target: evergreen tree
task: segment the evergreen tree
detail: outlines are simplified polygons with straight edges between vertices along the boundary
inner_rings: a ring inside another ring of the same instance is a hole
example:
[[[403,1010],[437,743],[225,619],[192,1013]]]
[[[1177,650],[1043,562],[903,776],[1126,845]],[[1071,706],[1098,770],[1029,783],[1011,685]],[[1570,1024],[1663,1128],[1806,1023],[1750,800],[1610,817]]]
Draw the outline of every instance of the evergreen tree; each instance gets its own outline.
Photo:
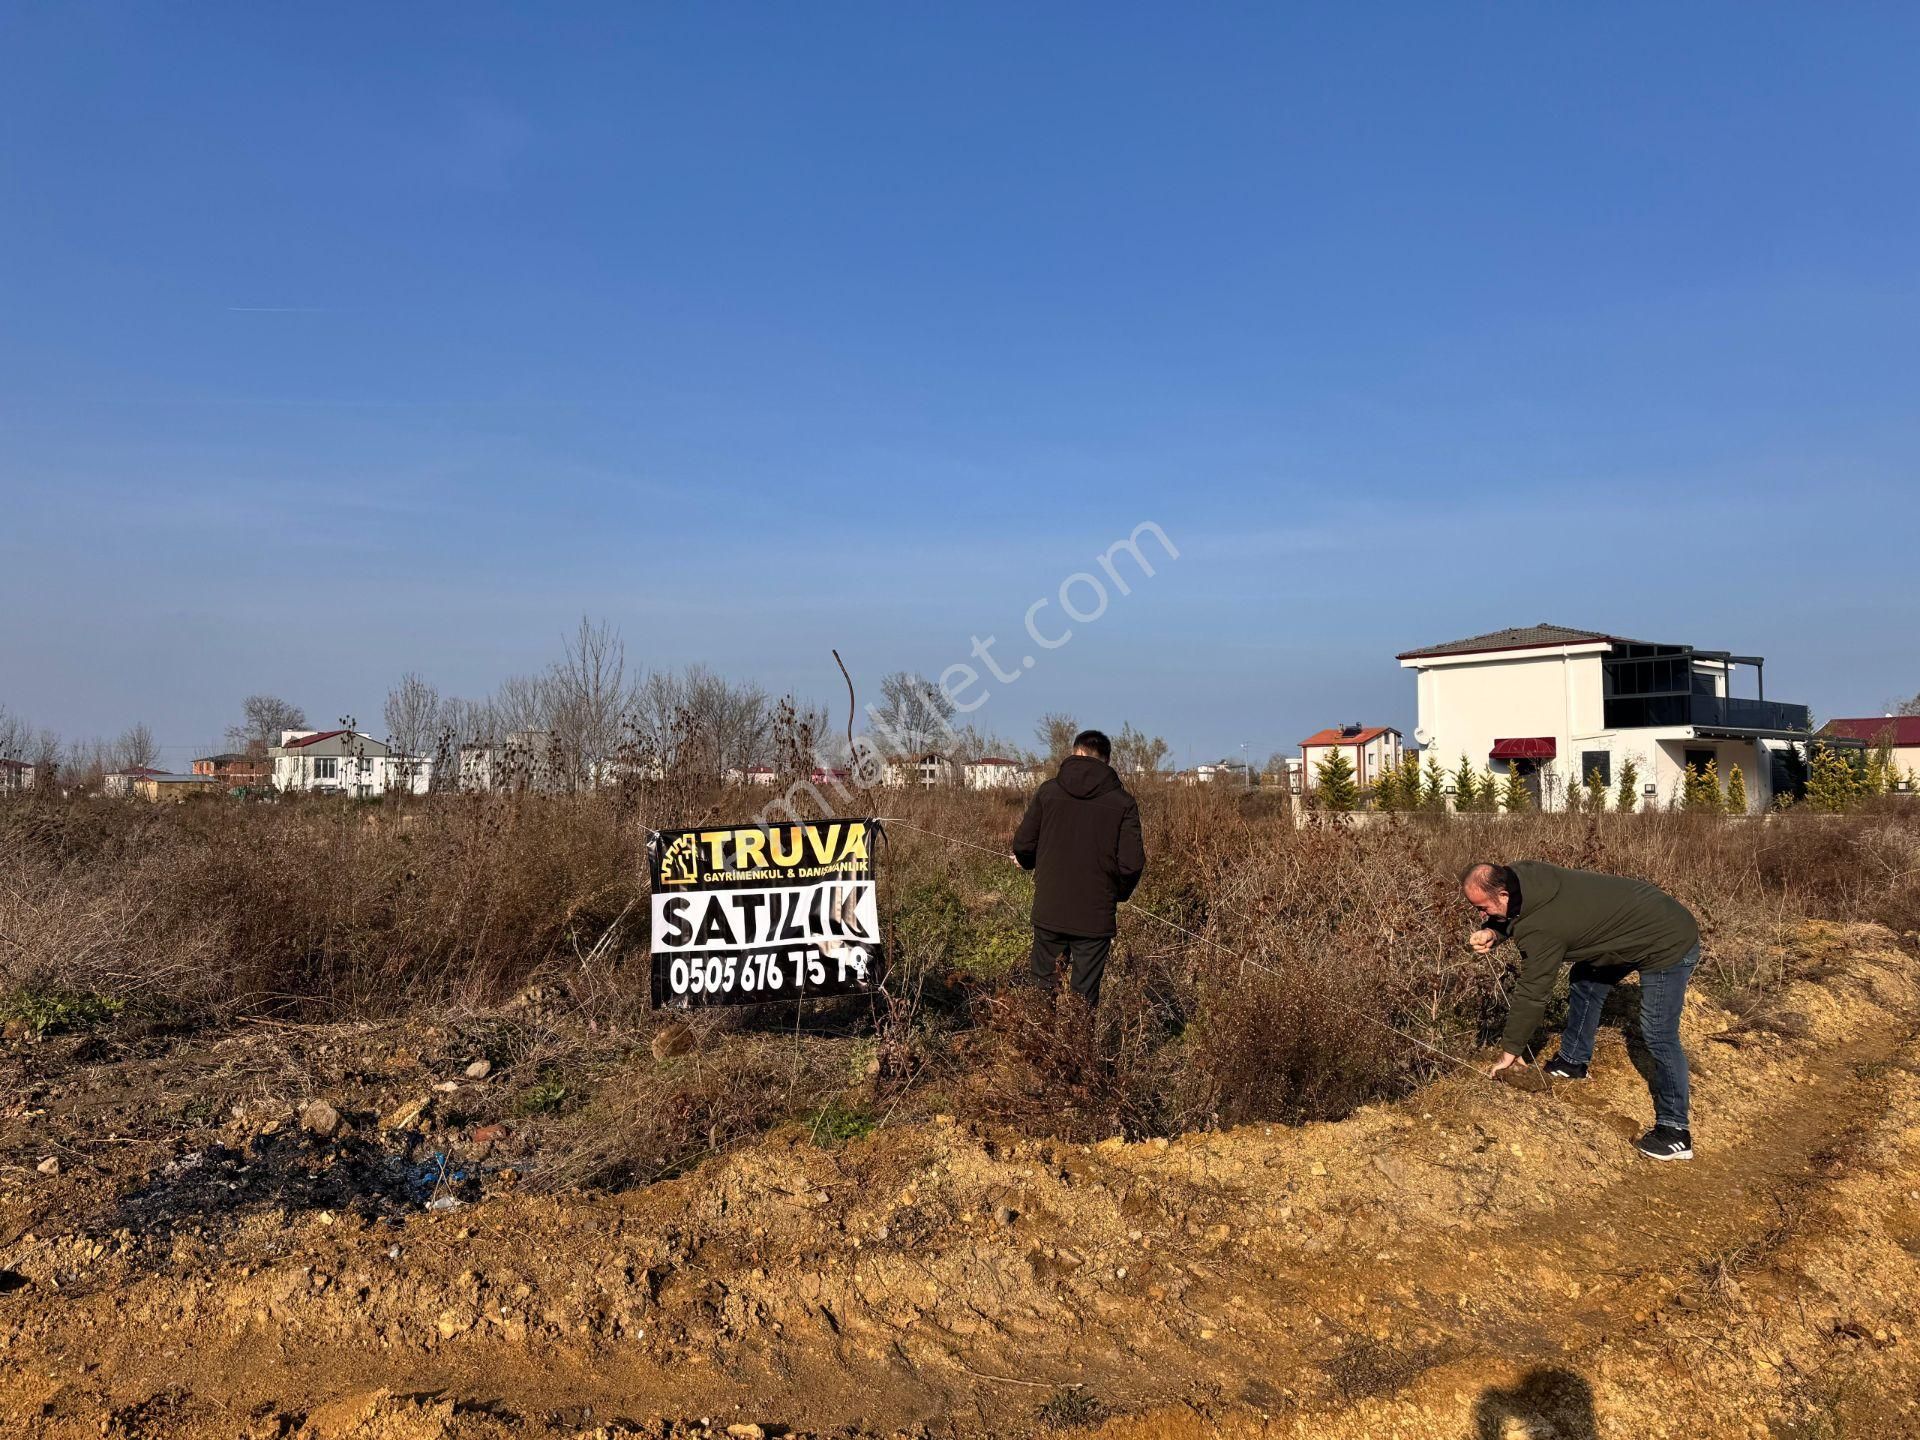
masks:
[[[1630,813],[1634,811],[1639,801],[1638,770],[1635,761],[1630,757],[1623,761],[1615,808],[1620,813]]]
[[[1681,804],[1688,811],[1704,813],[1716,813],[1721,809],[1722,795],[1716,762],[1709,760],[1704,768],[1689,764],[1685,769],[1682,783]]]
[[[1445,786],[1446,782],[1445,773],[1440,766],[1436,756],[1428,755],[1421,792],[1422,809],[1435,813],[1444,813],[1446,808]]]
[[[1477,773],[1464,753],[1452,778],[1455,791],[1454,798],[1454,807],[1457,812],[1470,812],[1477,809],[1478,786]]]
[[[1592,813],[1603,813],[1607,807],[1608,785],[1598,766],[1591,768],[1586,778],[1587,808]]]
[[[1333,746],[1315,768],[1316,782],[1314,801],[1319,808],[1340,812],[1347,812],[1356,809],[1359,799],[1359,791],[1354,779],[1353,767],[1343,748]]]
[[[1377,811],[1394,812],[1405,808],[1404,798],[1401,790],[1400,773],[1396,767],[1389,766],[1382,769],[1372,793],[1372,807]]]
[[[1814,742],[1806,788],[1806,805],[1820,813],[1841,813],[1851,808],[1859,796],[1862,782],[1845,756],[1823,742]]]
[[[1725,808],[1727,813],[1735,815],[1746,815],[1749,803],[1743,772],[1738,763],[1734,763],[1730,768],[1726,784],[1725,799]]]
[[[1898,779],[1898,772],[1893,759],[1890,734],[1883,734],[1868,758],[1865,769],[1863,791],[1868,796],[1882,795],[1892,790]]]
[[[1577,769],[1571,763],[1567,768],[1563,782],[1564,786],[1563,807],[1568,813],[1579,813],[1586,808],[1587,795],[1581,784]]]
[[[1482,813],[1496,813],[1499,807],[1500,781],[1489,766],[1482,771],[1477,793],[1475,808]]]
[[[1526,783],[1526,778],[1515,762],[1509,762],[1509,768],[1500,790],[1500,804],[1507,813],[1518,813],[1530,809],[1532,802],[1531,793]]]

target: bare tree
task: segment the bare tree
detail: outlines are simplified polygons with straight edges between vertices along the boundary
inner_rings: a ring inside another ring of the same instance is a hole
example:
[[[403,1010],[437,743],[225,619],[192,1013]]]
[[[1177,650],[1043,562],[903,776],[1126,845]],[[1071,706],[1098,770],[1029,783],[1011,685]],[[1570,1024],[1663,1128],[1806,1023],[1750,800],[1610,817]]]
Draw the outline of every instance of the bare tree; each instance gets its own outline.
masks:
[[[158,759],[158,747],[150,728],[143,722],[137,722],[123,731],[113,745],[113,765],[116,770],[153,767]]]
[[[1119,734],[1113,738],[1113,761],[1116,769],[1128,774],[1154,774],[1161,769],[1168,756],[1170,748],[1165,740],[1159,737],[1150,737],[1130,724],[1124,724]]]
[[[901,757],[932,751],[938,747],[952,748],[957,738],[951,722],[957,708],[938,687],[920,675],[902,671],[890,674],[882,680],[882,700],[878,706],[868,706],[868,716],[885,749]]]
[[[43,728],[35,732],[25,757],[34,768],[34,782],[37,788],[46,789],[53,785],[61,768],[62,748],[57,734],[51,729]]]
[[[551,688],[545,676],[510,676],[500,684],[493,699],[487,707],[498,736],[518,731],[536,731],[552,729]]]
[[[695,665],[678,672],[652,671],[634,688],[627,717],[631,757],[648,768],[718,779],[728,772],[775,759],[774,710],[765,692],[754,683],[734,684],[703,666]],[[796,711],[793,723],[804,722],[811,733],[825,734],[824,715],[815,708],[803,716]]]
[[[625,684],[625,647],[621,637],[604,620],[596,624],[583,616],[574,634],[566,640],[564,657],[553,665],[546,678],[548,712],[563,771],[576,785],[588,783],[603,770],[619,746],[628,699]]]
[[[1920,715],[1920,692],[1913,696],[1898,702],[1891,707],[1896,716],[1911,716]]]
[[[410,780],[427,752],[437,741],[441,727],[442,701],[437,689],[415,672],[408,671],[389,692],[384,707],[384,717],[390,743],[399,753],[398,763]]]
[[[1050,712],[1041,717],[1035,732],[1048,763],[1057,763],[1071,753],[1073,740],[1080,728],[1072,715],[1058,712]]]
[[[24,720],[7,709],[4,705],[0,705],[0,759],[20,759],[29,742],[30,728]]]
[[[267,748],[278,745],[283,730],[308,728],[305,712],[299,707],[278,697],[265,694],[253,694],[243,701],[243,720],[238,724],[229,726],[225,732],[228,743],[238,749],[254,755],[263,755]]]

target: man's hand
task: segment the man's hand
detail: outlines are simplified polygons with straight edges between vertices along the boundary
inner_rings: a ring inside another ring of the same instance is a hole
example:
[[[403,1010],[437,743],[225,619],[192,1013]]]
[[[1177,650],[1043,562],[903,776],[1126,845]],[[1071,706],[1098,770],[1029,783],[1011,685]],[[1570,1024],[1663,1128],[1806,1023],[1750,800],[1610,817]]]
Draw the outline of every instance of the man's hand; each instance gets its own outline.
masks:
[[[1470,937],[1470,945],[1475,953],[1484,955],[1489,953],[1503,938],[1496,930],[1483,927],[1473,932]]]
[[[1509,1052],[1503,1052],[1499,1059],[1490,1067],[1487,1073],[1489,1078],[1497,1077],[1500,1072],[1518,1063],[1519,1057]]]

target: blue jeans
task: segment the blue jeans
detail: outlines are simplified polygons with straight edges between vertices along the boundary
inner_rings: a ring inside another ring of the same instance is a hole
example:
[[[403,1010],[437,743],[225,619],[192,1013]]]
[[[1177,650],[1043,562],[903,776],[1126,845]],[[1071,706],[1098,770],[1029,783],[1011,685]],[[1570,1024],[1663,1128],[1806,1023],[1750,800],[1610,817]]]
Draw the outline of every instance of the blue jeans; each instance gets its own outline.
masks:
[[[1640,1032],[1653,1061],[1654,1074],[1650,1083],[1657,1125],[1686,1130],[1689,1124],[1690,1095],[1688,1063],[1680,1040],[1679,1023],[1689,981],[1700,956],[1697,944],[1676,964],[1662,971],[1641,972]],[[1570,970],[1568,1017],[1559,1044],[1558,1056],[1572,1064],[1589,1064],[1607,993],[1636,966],[1598,966],[1580,961]]]

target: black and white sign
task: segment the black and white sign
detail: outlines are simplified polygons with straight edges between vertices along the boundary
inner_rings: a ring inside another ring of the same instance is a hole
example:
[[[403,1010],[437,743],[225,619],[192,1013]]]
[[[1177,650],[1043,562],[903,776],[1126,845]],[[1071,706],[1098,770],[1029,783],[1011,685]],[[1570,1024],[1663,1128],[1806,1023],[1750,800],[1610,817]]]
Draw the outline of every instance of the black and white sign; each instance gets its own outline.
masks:
[[[721,827],[658,832],[650,842],[652,998],[656,1008],[744,1004],[867,993],[879,985],[882,956],[872,854],[876,823],[870,819],[835,819],[794,824]]]

